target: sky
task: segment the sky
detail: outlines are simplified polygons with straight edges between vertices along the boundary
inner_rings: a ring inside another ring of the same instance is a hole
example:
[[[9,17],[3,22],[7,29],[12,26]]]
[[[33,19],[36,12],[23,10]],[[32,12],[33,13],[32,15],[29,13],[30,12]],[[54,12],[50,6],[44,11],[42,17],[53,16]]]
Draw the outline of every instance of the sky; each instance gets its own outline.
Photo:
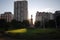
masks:
[[[41,12],[45,11],[43,12],[53,12],[53,14],[56,10],[60,10],[60,0],[27,0],[28,2],[28,15],[29,13],[28,17],[30,20],[32,14],[33,16],[33,21],[35,17],[37,11]],[[12,12],[14,15],[14,1],[16,0],[0,0],[0,14],[4,13],[5,12]]]

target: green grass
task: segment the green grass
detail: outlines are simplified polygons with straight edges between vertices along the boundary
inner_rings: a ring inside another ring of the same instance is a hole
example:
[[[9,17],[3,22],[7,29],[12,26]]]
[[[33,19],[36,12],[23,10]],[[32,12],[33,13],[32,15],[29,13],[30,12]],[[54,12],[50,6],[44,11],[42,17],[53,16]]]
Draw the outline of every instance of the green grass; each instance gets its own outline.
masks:
[[[52,32],[57,30],[54,29],[28,29],[28,32],[35,33],[47,33]]]
[[[43,34],[54,33],[52,32],[56,33],[57,32],[56,29],[27,29],[27,33],[25,33],[29,35],[38,34]]]
[[[49,38],[47,39],[54,38],[60,38],[60,29],[27,29],[27,32],[23,33],[16,33],[18,34],[13,33],[12,36],[16,37],[14,36],[17,35],[18,36],[17,39],[20,35],[20,38],[26,39],[30,38],[28,39],[33,39],[31,38],[36,39],[34,38],[38,39],[39,37],[39,39],[43,38],[41,39],[46,38],[46,39]],[[19,28],[18,30],[20,30]],[[14,34],[15,34],[16,35],[14,35]],[[10,36],[11,36],[12,35],[10,35]]]
[[[24,29],[23,31],[25,31],[25,32],[23,32],[23,34],[33,35],[33,34],[37,34],[37,33],[44,34],[44,33],[47,34],[47,33],[53,33],[53,32],[56,33],[57,31],[56,29],[38,29],[38,28],[37,29]],[[18,34],[22,32],[22,30],[18,29],[18,31],[15,30],[16,32],[14,32],[16,34],[16,33]],[[11,30],[10,33],[12,33],[14,30]],[[25,30],[26,30],[26,31]]]

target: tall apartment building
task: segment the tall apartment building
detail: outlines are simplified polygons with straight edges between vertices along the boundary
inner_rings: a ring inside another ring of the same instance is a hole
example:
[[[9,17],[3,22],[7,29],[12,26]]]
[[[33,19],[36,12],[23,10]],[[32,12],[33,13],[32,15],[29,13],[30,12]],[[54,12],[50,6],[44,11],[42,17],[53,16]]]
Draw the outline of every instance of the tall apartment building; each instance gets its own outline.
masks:
[[[27,0],[17,0],[19,1],[15,1],[14,4],[14,19],[18,21],[22,21],[21,22],[24,20],[28,20],[28,4]]]

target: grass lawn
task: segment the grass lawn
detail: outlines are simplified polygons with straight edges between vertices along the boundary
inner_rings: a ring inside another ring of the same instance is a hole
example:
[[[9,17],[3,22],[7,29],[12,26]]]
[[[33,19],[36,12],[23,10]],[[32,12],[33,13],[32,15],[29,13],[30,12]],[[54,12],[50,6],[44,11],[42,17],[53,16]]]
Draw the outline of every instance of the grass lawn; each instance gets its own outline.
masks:
[[[57,30],[55,29],[30,29],[22,28],[24,29],[19,29],[6,31],[8,33],[26,33],[30,34],[31,32],[31,34],[36,33],[46,33],[57,32]]]
[[[18,39],[19,37],[22,38],[28,39],[26,38],[31,39],[33,39],[31,38],[36,39],[34,38],[39,39],[37,38],[41,39],[45,39],[43,38],[48,39],[60,38],[60,29],[37,29],[39,28],[35,29],[27,29],[26,28],[22,29],[12,30],[7,31],[5,31],[14,35],[15,38],[16,34]]]

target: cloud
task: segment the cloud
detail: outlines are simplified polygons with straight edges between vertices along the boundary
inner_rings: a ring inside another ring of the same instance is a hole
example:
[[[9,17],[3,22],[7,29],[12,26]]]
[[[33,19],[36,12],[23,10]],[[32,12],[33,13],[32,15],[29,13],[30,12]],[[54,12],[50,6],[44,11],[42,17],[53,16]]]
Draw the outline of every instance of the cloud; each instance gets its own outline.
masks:
[[[17,1],[28,1],[26,0],[14,0]]]

